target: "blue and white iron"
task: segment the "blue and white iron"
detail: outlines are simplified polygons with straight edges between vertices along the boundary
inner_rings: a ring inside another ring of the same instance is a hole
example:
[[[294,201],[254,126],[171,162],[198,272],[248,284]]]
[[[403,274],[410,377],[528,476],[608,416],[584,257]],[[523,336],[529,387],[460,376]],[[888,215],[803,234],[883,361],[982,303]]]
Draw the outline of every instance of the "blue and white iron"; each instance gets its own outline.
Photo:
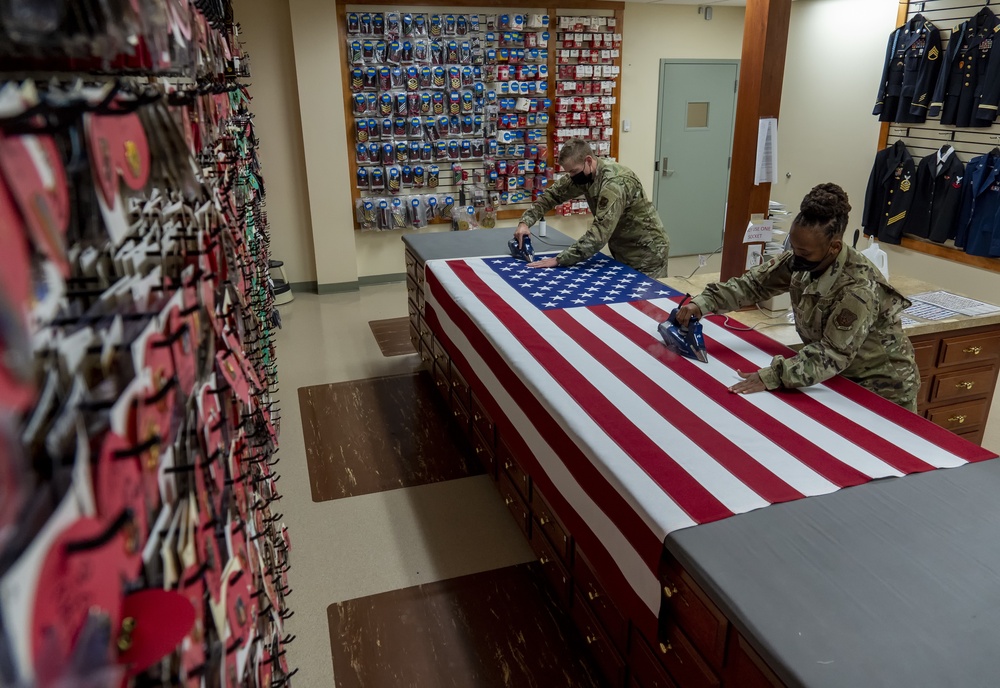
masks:
[[[679,309],[691,296],[687,295],[676,308],[672,310],[667,320],[659,324],[658,331],[666,346],[673,351],[685,357],[707,363],[708,359],[703,338],[702,327],[697,317],[691,317],[686,328],[682,326],[677,321],[676,316]]]
[[[529,236],[524,236],[522,245],[519,248],[519,243],[517,237],[512,238],[508,243],[509,249],[512,257],[529,263],[535,261],[534,253],[530,238]]]

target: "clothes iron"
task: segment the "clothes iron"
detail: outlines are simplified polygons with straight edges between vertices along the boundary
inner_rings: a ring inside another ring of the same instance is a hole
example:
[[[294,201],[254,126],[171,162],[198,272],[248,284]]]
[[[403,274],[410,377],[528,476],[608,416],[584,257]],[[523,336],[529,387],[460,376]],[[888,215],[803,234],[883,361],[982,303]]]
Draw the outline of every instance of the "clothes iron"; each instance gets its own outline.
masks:
[[[706,363],[708,359],[702,333],[702,326],[697,317],[691,317],[686,328],[681,326],[676,318],[677,312],[689,297],[685,297],[678,306],[671,311],[669,318],[658,325],[658,331],[666,346],[680,355]]]
[[[518,239],[515,237],[508,242],[509,249],[512,257],[529,263],[535,261],[533,248],[529,236],[524,236],[522,245],[519,248]]]

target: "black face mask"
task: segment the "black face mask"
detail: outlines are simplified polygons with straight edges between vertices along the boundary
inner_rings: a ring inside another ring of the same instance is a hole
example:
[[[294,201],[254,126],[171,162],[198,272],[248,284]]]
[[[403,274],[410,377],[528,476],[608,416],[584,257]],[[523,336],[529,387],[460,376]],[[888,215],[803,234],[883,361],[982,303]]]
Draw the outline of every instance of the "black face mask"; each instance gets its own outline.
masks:
[[[794,255],[791,261],[790,265],[792,272],[798,272],[802,271],[811,272],[815,271],[818,266],[822,263],[825,258],[817,261],[809,261],[797,255]]]
[[[594,173],[586,174],[582,169],[580,172],[571,176],[571,181],[578,186],[586,186],[591,184],[594,180]]]

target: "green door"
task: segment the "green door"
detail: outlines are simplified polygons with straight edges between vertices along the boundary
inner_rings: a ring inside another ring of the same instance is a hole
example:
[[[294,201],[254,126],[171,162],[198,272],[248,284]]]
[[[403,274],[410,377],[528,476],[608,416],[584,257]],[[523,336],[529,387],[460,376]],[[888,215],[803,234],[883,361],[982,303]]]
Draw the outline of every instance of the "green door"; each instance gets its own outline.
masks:
[[[738,69],[737,61],[661,61],[656,158],[654,178],[654,202],[670,237],[670,254],[676,256],[711,253],[722,245],[730,168]]]

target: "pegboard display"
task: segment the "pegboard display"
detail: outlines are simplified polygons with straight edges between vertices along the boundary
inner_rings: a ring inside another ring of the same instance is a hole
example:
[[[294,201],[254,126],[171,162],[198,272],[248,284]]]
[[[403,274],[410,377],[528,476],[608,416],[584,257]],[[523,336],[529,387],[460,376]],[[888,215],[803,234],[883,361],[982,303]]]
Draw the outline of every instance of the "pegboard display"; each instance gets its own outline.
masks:
[[[0,16],[0,53],[17,74],[0,74],[0,228],[6,263],[0,274],[0,685],[21,688],[60,686],[176,686],[273,687],[291,685],[287,654],[290,537],[276,508],[279,501],[276,327],[280,324],[270,281],[268,218],[246,79],[250,76],[230,3],[155,0],[110,5],[66,0],[58,13],[40,5]]]
[[[612,156],[612,143],[616,129],[621,59],[622,34],[615,16],[604,16],[563,14],[557,17],[556,55],[555,130],[553,135],[554,151],[557,158],[562,143],[574,137],[587,139],[598,156]],[[578,199],[557,206],[556,213],[562,215],[589,214],[589,208],[584,200]]]
[[[417,229],[433,223],[451,223],[456,230],[494,226],[497,218],[517,217],[552,182],[557,109],[553,17],[564,10],[525,7],[504,9],[493,8],[399,7],[348,5],[341,7],[346,78],[345,89],[349,127],[348,135],[356,227],[363,230]],[[592,118],[600,124],[586,130],[605,155],[611,153],[615,91],[597,101],[610,109]],[[587,82],[602,85],[614,82],[593,79],[593,75],[620,71],[620,38],[611,64],[593,64]],[[608,17],[593,17],[595,25],[607,26]]]

